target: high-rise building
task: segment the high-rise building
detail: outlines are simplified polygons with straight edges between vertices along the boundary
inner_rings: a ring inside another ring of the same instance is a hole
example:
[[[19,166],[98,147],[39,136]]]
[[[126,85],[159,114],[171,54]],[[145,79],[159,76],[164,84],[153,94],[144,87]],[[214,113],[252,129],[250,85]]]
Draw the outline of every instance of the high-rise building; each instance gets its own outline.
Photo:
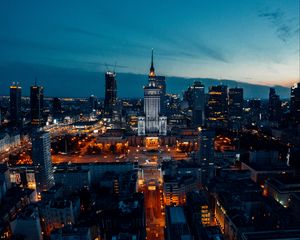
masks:
[[[34,132],[32,136],[32,158],[33,164],[35,168],[36,173],[36,177],[37,191],[40,192],[45,191],[49,189],[53,186],[54,186],[54,179],[52,163],[51,154],[50,149],[51,151],[50,140],[50,136],[49,132],[41,131],[37,130],[39,131]]]
[[[153,51],[152,49],[151,65],[149,74],[148,85],[144,87],[144,103],[145,125],[145,131],[148,133],[159,133],[165,135],[167,131],[166,118],[159,118],[162,114],[163,94],[165,88],[162,83],[162,77],[158,82],[157,80],[154,67],[153,58]]]
[[[61,100],[58,98],[53,98],[52,105],[52,110],[54,119],[55,118],[57,118],[61,116],[62,110]]]
[[[245,118],[248,124],[257,124],[261,121],[262,111],[262,104],[260,99],[250,99],[247,104],[248,109],[249,109],[248,113],[247,118]]]
[[[117,89],[116,74],[115,72],[107,71],[105,74],[105,94],[104,107],[105,115],[110,116],[111,118],[115,105],[116,105],[117,95]]]
[[[227,126],[228,116],[228,97],[227,86],[221,85],[217,85],[219,86],[211,86],[209,89],[209,97],[207,109],[207,115],[208,125],[211,127],[223,127]]]
[[[291,105],[290,109],[291,113],[291,116],[294,122],[298,124],[299,122],[300,124],[300,82],[296,84],[291,88]]]
[[[97,106],[97,97],[93,95],[92,94],[89,98],[89,107],[90,111],[96,110]]]
[[[17,84],[12,84],[14,85],[10,86],[10,120],[13,125],[20,125],[22,121],[21,102],[21,97],[22,87]]]
[[[241,127],[243,114],[243,104],[244,100],[243,95],[243,88],[231,88],[229,89],[228,100],[229,98],[228,105],[228,110],[229,120],[231,128],[235,129],[239,129]]]
[[[204,129],[200,129],[199,134],[199,145],[198,143],[199,149],[196,158],[197,162],[200,163],[202,172],[201,173],[201,182],[205,184],[206,183],[208,183],[210,179],[214,177],[214,159],[215,161],[214,152],[214,147],[215,131],[211,130]]]
[[[269,114],[269,120],[271,121],[278,122],[281,118],[281,111],[282,113],[281,105],[281,101],[279,95],[277,95],[275,90],[274,88],[270,88],[269,95],[269,102],[268,106]]]
[[[36,82],[35,85],[30,87],[30,94],[31,120],[31,124],[37,126],[39,126],[43,124],[43,116],[44,98],[44,90],[43,86],[37,86]]]
[[[204,85],[200,82],[196,81],[190,88],[191,88],[192,104],[192,122],[193,126],[202,126],[204,125],[205,115],[205,98]]]

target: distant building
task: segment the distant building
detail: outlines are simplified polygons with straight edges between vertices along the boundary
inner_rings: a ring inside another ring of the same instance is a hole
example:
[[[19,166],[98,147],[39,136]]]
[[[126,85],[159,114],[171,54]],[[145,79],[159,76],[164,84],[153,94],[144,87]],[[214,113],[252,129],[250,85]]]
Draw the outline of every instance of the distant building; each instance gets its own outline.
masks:
[[[117,98],[117,89],[116,74],[115,72],[107,71],[105,74],[105,90],[104,109],[105,115],[109,116],[111,117],[116,104]]]
[[[248,124],[257,125],[261,122],[262,118],[262,104],[260,99],[252,99],[248,101],[247,110],[249,112],[245,112],[248,114],[245,117],[246,121]]]
[[[295,123],[300,123],[300,82],[296,84],[291,88],[291,105],[290,109],[292,118]]]
[[[236,130],[241,128],[242,124],[243,112],[243,104],[244,100],[243,95],[243,88],[231,88],[229,89],[228,98],[228,109],[229,123],[231,128]]]
[[[92,111],[97,109],[97,103],[98,105],[97,101],[97,97],[96,97],[93,95],[92,94],[89,98],[89,108],[91,112],[92,112]]]
[[[152,51],[151,65],[149,75],[148,85],[144,87],[144,105],[145,123],[142,122],[142,117],[138,122],[138,129],[140,129],[139,133],[143,135],[143,127],[145,124],[145,133],[157,133],[161,135],[167,135],[167,130],[166,117],[163,117],[165,100],[165,81],[163,77],[157,78],[154,67],[153,58],[153,49]]]
[[[54,180],[52,162],[50,148],[50,135],[48,132],[40,131],[36,131],[32,136],[32,160],[35,167],[36,173],[36,177],[37,191],[40,192],[50,189],[54,184]]]
[[[192,86],[191,86],[185,91],[184,95],[184,99],[188,102],[189,108],[192,112],[192,125],[197,127],[198,126],[202,126],[204,125],[205,117],[205,95],[204,86],[201,82],[197,81],[195,81]]]
[[[20,125],[22,121],[21,102],[21,96],[22,88],[17,84],[12,84],[14,85],[10,86],[10,120],[13,125]]]
[[[43,124],[43,118],[44,98],[44,90],[43,86],[37,86],[36,82],[35,85],[30,87],[30,102],[31,124],[35,126],[39,126]]]
[[[277,122],[281,120],[281,111],[282,113],[281,105],[281,101],[279,95],[277,95],[275,90],[274,88],[270,88],[269,95],[269,105],[268,103],[269,120],[273,122]]]
[[[60,117],[62,113],[62,109],[61,100],[58,98],[53,98],[52,103],[52,110],[53,116],[54,118],[58,118]]]
[[[149,81],[148,86],[144,87],[144,109],[146,125],[146,132],[158,132],[159,124],[159,117],[161,109],[161,89],[157,86],[153,61],[153,50],[152,53],[152,58],[149,76]]]
[[[209,89],[209,98],[207,108],[207,115],[208,125],[211,127],[225,127],[227,126],[228,118],[228,93],[227,86],[221,85],[217,85],[219,86],[211,86]]]

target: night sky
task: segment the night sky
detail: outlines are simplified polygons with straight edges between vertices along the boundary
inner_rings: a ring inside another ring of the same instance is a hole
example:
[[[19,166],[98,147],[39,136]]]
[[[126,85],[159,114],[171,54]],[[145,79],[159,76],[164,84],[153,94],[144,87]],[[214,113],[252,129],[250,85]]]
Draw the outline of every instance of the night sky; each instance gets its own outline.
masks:
[[[10,82],[17,81],[26,86],[36,77],[44,84],[53,95],[58,80],[62,87],[69,87],[73,95],[92,93],[93,87],[83,84],[85,76],[99,72],[99,80],[103,81],[103,73],[106,69],[105,63],[110,69],[116,63],[116,72],[146,74],[149,70],[151,47],[155,52],[155,69],[161,75],[185,77],[207,77],[221,79],[232,79],[255,84],[291,86],[295,82],[299,81],[299,0],[212,0],[202,1],[198,0],[180,1],[169,0],[159,1],[154,0],[150,1],[133,0],[127,1],[71,1],[17,1],[0,1],[0,88],[0,94],[6,94]],[[72,82],[72,77],[75,73],[81,81]],[[126,84],[124,84],[123,94],[126,95]]]

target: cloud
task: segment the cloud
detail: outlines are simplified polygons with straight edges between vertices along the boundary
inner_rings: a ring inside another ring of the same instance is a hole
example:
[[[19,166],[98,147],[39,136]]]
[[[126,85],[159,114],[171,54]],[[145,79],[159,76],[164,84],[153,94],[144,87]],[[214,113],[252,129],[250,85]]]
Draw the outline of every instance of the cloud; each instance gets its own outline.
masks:
[[[269,11],[261,12],[257,15],[261,18],[268,20],[272,24],[276,31],[278,38],[284,42],[286,42],[290,39],[297,34],[299,34],[299,22],[300,21],[295,18],[287,18],[283,11],[280,9],[278,9],[274,11]]]

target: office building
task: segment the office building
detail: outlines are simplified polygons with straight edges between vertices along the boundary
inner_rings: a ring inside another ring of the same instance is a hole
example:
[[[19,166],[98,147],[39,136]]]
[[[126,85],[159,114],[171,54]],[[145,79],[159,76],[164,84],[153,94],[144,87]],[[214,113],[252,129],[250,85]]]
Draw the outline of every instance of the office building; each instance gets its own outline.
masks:
[[[215,159],[214,154],[214,148],[215,132],[211,130],[201,129],[199,132],[199,149],[196,155],[196,160],[201,166],[201,182],[205,184],[207,183],[214,177],[215,173],[215,168],[214,163]]]
[[[192,100],[193,98],[192,107],[192,122],[193,126],[202,126],[204,125],[205,115],[205,97],[204,86],[201,82],[195,81],[192,87]]]
[[[117,96],[117,89],[116,74],[115,72],[107,71],[105,74],[105,92],[104,109],[105,115],[109,116],[111,117],[116,104]]]
[[[228,99],[227,86],[221,85],[217,86],[211,86],[209,89],[209,97],[207,109],[207,117],[208,125],[211,127],[225,127],[227,126],[228,116]]]
[[[231,88],[229,89],[228,98],[228,107],[229,123],[231,128],[234,129],[239,129],[241,128],[243,113],[243,104],[244,100],[243,95],[243,89],[241,88]]]
[[[296,124],[300,123],[300,82],[296,84],[291,88],[291,106],[290,108],[291,116],[293,120]]]
[[[52,163],[50,148],[50,136],[49,132],[41,131],[36,131],[32,136],[32,160],[35,167],[36,173],[36,178],[37,190],[39,193],[43,191],[45,191],[51,188],[54,184],[54,179]]]
[[[274,88],[270,88],[269,95],[269,101],[268,105],[269,119],[271,121],[276,122],[280,121],[281,117],[281,103],[279,95],[277,95],[275,90]]]
[[[55,118],[59,118],[61,116],[62,112],[62,107],[61,100],[58,98],[53,98],[52,103],[52,109],[53,117]]]
[[[89,109],[91,112],[97,109],[97,105],[98,105],[97,101],[97,97],[93,95],[92,94],[89,98],[89,102],[88,100],[89,104]]]
[[[10,120],[13,125],[20,125],[22,121],[21,102],[21,94],[22,90],[21,85],[20,87],[18,83],[16,84],[12,84],[14,85],[10,86]]]
[[[35,126],[39,126],[43,124],[43,117],[44,97],[44,88],[41,86],[37,86],[36,82],[35,85],[30,87],[30,102],[31,124]]]

